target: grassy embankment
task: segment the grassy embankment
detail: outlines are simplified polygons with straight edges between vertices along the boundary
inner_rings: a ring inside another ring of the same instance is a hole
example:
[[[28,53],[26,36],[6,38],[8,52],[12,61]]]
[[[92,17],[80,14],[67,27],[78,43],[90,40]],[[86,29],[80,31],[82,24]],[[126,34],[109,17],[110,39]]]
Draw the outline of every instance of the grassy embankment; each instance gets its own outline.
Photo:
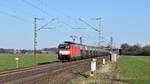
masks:
[[[128,84],[150,84],[150,56],[122,56],[119,60],[120,77],[120,80],[124,81],[125,84],[127,83]]]
[[[0,70],[9,69],[16,68],[16,62],[15,58],[18,56],[19,58],[19,67],[23,67],[32,66],[34,63],[34,56],[31,54],[17,54],[17,55],[13,54],[0,54]],[[37,57],[37,62],[40,63],[44,62],[57,61],[58,59],[57,60],[57,55],[52,55],[42,54],[38,54]]]

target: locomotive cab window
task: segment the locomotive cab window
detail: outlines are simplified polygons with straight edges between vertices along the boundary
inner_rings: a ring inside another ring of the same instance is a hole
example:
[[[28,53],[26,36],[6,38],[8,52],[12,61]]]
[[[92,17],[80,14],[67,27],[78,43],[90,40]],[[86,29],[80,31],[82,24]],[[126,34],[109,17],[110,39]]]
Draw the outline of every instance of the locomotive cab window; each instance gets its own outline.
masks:
[[[59,48],[64,49],[69,49],[71,47],[67,44],[61,44],[60,43]]]

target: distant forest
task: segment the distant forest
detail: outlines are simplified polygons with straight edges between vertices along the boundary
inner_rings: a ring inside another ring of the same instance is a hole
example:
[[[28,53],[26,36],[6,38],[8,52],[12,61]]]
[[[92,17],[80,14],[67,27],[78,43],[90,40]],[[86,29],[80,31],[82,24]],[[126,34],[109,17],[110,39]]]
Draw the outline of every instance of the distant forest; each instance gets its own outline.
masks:
[[[121,49],[120,53],[123,55],[141,55],[150,56],[150,45],[147,45],[142,47],[138,44],[132,45],[132,46],[126,43],[125,43],[121,45]]]

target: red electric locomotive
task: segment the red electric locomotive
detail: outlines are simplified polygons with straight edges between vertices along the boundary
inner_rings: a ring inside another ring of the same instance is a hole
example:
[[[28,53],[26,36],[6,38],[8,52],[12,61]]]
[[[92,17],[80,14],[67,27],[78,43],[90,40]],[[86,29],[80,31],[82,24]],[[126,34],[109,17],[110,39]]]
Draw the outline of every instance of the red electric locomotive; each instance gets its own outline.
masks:
[[[65,61],[68,60],[66,61],[71,60],[76,59],[76,58],[81,56],[80,47],[81,46],[74,44],[76,43],[66,42],[63,44],[59,44],[58,49],[58,59],[63,60],[61,61]]]

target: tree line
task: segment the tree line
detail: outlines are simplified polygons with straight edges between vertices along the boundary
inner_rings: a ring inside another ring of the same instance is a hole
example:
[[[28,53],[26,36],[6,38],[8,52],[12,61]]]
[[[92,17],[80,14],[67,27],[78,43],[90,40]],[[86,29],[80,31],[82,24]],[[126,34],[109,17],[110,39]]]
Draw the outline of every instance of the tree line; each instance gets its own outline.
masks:
[[[34,50],[29,50],[31,49],[27,50],[29,49],[8,49],[0,48],[0,53],[4,53],[15,54],[20,53],[25,54],[26,53],[30,54],[34,52]],[[53,53],[57,51],[57,48],[53,47],[55,48],[45,48],[37,50],[36,49],[36,53],[37,53],[41,54],[43,50],[43,53],[45,51]]]
[[[138,44],[132,45],[130,45],[126,43],[125,43],[121,45],[121,48],[120,53],[123,55],[141,55],[150,56],[150,45],[143,46],[143,47]]]

